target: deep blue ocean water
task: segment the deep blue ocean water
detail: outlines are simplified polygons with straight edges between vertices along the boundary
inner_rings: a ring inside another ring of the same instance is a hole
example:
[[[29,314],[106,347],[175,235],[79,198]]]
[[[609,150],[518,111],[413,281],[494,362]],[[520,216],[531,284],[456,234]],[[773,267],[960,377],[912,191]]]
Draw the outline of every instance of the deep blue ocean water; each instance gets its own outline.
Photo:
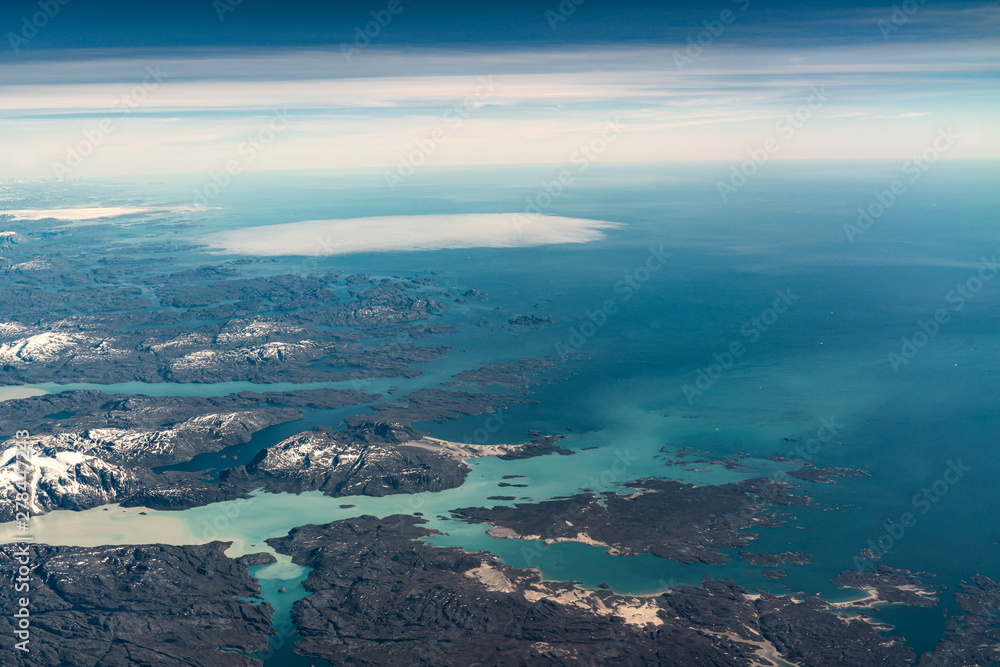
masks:
[[[462,333],[439,340],[457,348],[451,356],[426,365],[427,375],[406,386],[433,386],[465,368],[524,357],[550,357],[556,364],[533,389],[532,403],[511,403],[487,442],[521,442],[529,429],[569,435],[565,443],[580,454],[515,462],[477,461],[460,500],[486,505],[500,474],[524,474],[518,496],[539,500],[593,487],[623,449],[636,461],[606,486],[653,474],[707,485],[770,473],[817,433],[833,435],[804,457],[818,466],[860,468],[868,475],[802,486],[816,501],[806,508],[781,508],[785,525],[759,530],[751,551],[805,551],[815,555],[811,566],[786,565],[787,580],[771,583],[737,557],[725,566],[682,565],[648,556],[621,558],[582,544],[556,544],[527,559],[517,544],[484,536],[483,527],[442,520],[433,542],[494,551],[515,567],[538,567],[546,576],[593,586],[606,582],[620,592],[649,593],[673,583],[697,583],[705,576],[731,576],[744,586],[821,595],[829,601],[851,598],[829,580],[853,566],[859,551],[886,534],[885,521],[911,511],[916,518],[879,563],[938,574],[948,589],[936,609],[884,608],[875,615],[893,624],[918,652],[933,647],[959,581],[975,573],[1000,578],[998,454],[1000,431],[1000,274],[993,276],[992,257],[1000,251],[1000,163],[967,161],[935,164],[852,243],[845,228],[902,174],[898,163],[771,163],[724,203],[714,185],[728,176],[728,165],[596,165],[543,212],[624,223],[597,243],[514,249],[479,249],[351,255],[319,259],[316,268],[389,277],[431,269],[460,292],[473,287],[489,293],[489,301],[454,305],[443,322],[459,323]],[[542,166],[516,169],[425,169],[394,193],[386,190],[380,174],[320,173],[246,174],[213,203],[220,209],[184,216],[141,232],[155,238],[191,238],[202,232],[313,219],[382,215],[522,211],[561,167]],[[170,178],[153,183],[64,184],[66,203],[93,194],[100,199],[185,204],[194,184]],[[713,465],[704,473],[662,464],[661,447],[671,452],[685,445],[724,458],[740,453],[748,470],[735,473]],[[492,308],[553,317],[543,329],[483,330],[475,322]],[[482,443],[486,418],[481,416],[419,426],[436,438]],[[277,426],[238,452],[244,457],[289,433]],[[302,260],[289,257],[250,271],[295,271]],[[728,369],[712,368],[736,342],[743,351]],[[656,271],[641,271],[660,246],[670,257]],[[920,333],[941,308],[949,317],[927,337]],[[215,261],[194,251],[179,257],[178,266]],[[307,426],[343,415],[307,415]],[[768,313],[784,292],[785,313]],[[595,315],[609,299],[616,312]],[[699,370],[718,377],[698,384]],[[888,356],[916,351],[903,363]],[[902,339],[924,343],[909,351]],[[631,275],[636,289],[621,288]]]

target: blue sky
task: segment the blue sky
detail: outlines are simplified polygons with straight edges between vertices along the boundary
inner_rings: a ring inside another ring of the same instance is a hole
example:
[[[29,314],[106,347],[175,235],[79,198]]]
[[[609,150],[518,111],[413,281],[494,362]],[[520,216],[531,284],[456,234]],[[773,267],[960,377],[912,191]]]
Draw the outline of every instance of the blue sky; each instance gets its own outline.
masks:
[[[847,3],[784,3],[749,0],[691,3],[642,3],[603,0],[485,3],[446,3],[418,0],[377,0],[361,3],[186,0],[176,2],[12,1],[0,6],[0,177],[96,176],[143,173],[209,173],[235,160],[241,169],[362,168],[398,169],[412,159],[443,166],[565,162],[614,122],[625,129],[600,158],[610,162],[743,159],[766,148],[771,159],[907,158],[926,149],[943,128],[958,136],[947,157],[1000,158],[998,70],[1000,66],[1000,8],[994,3]]]

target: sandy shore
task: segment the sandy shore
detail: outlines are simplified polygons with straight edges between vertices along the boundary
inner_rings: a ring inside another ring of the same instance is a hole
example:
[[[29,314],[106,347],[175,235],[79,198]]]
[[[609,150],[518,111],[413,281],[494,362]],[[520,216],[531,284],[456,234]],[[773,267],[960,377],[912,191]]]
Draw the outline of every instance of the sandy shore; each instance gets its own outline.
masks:
[[[516,452],[524,448],[528,444],[474,445],[452,442],[430,437],[424,437],[419,440],[409,441],[400,446],[414,447],[464,460],[478,458],[500,456]]]
[[[865,592],[865,596],[857,599],[843,602],[832,602],[827,604],[833,608],[840,609],[850,607],[869,607],[881,602],[877,590],[869,587],[861,587]]]
[[[638,596],[619,596],[608,593],[599,594],[598,592],[570,585],[536,581],[529,584],[524,591],[524,598],[530,602],[546,600],[560,605],[577,607],[596,615],[621,617],[628,624],[638,626],[661,625],[665,622],[656,614],[660,608],[654,601]],[[524,577],[513,582],[504,574],[499,566],[484,562],[479,567],[464,573],[468,577],[478,580],[490,591],[512,593],[523,587],[526,582]]]
[[[731,632],[717,632],[695,627],[689,628],[713,637],[725,638],[735,642],[747,644],[756,647],[754,653],[758,660],[752,663],[752,667],[802,667],[797,663],[793,663],[781,658],[775,646],[753,630],[748,630],[753,634],[757,635],[761,639],[755,640],[743,638]]]
[[[523,445],[489,445],[479,446],[452,442],[430,437],[425,437],[418,440],[403,443],[403,446],[414,447],[461,459],[467,459],[494,456],[498,456],[512,452],[523,447]]]
[[[620,602],[609,605],[593,591],[579,588],[557,589],[552,588],[544,584],[535,584],[524,593],[526,599],[531,602],[546,600],[557,604],[581,608],[597,615],[622,617],[625,623],[636,626],[663,625],[664,621],[658,615],[659,607],[654,602],[637,597],[620,598]]]

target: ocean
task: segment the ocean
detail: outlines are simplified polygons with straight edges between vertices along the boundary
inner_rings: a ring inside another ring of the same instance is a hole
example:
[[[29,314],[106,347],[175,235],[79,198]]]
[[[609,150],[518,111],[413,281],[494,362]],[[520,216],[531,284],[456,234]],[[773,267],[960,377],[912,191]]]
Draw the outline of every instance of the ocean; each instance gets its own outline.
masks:
[[[853,566],[862,548],[885,552],[875,563],[939,575],[941,606],[930,608],[883,606],[874,611],[918,652],[933,648],[960,580],[977,573],[998,579],[1000,424],[1000,265],[1000,163],[960,161],[938,163],[914,180],[897,162],[769,163],[724,201],[716,184],[729,176],[729,164],[595,165],[557,196],[539,197],[560,166],[496,169],[423,169],[393,192],[376,172],[244,174],[211,203],[212,210],[127,226],[131,238],[186,243],[204,233],[305,220],[391,215],[519,212],[545,201],[544,214],[622,223],[597,242],[521,248],[470,248],[414,252],[370,253],[314,258],[308,269],[393,277],[431,270],[457,293],[478,288],[490,299],[451,305],[440,323],[460,325],[460,332],[419,342],[453,346],[452,354],[424,365],[422,378],[373,382],[364,389],[436,387],[456,373],[487,363],[546,357],[554,366],[539,372],[527,402],[512,402],[490,422],[485,415],[414,425],[436,438],[481,444],[524,442],[529,429],[568,436],[561,444],[578,453],[517,461],[475,460],[467,484],[447,492],[404,497],[332,499],[317,495],[260,494],[214,529],[205,528],[236,506],[228,503],[178,512],[123,510],[52,513],[34,520],[41,540],[61,544],[236,541],[230,553],[248,553],[292,527],[354,516],[420,512],[440,534],[430,542],[492,552],[514,567],[536,567],[548,578],[642,594],[729,576],[745,587],[817,595],[830,602],[860,597],[829,582]],[[782,526],[757,529],[751,552],[804,551],[814,555],[810,565],[785,565],[785,580],[770,582],[733,552],[728,565],[680,564],[650,556],[610,557],[604,548],[564,542],[525,553],[520,543],[486,536],[485,527],[444,519],[453,508],[504,503],[486,498],[511,492],[521,502],[538,501],[651,476],[715,485],[802,467],[776,457],[864,471],[829,484],[800,482],[812,505],[779,508]],[[69,182],[59,186],[59,202],[190,204],[192,182],[167,177],[153,182]],[[260,449],[295,432],[366,410],[356,407],[331,411],[309,410],[302,422],[271,427],[232,451],[245,463]],[[242,384],[173,386],[128,383],[115,391],[161,395],[216,395],[267,386]],[[551,317],[539,327],[477,327],[477,320],[509,313]],[[699,450],[697,458],[740,459],[743,470],[717,464],[664,466],[682,446]],[[233,258],[191,249],[180,253],[171,270]],[[303,269],[302,258],[284,258],[249,270],[278,273]],[[268,579],[265,596],[275,598],[276,581],[298,581],[286,566]],[[524,488],[498,489],[502,475],[523,475]],[[906,183],[902,194],[891,194],[895,181]],[[211,465],[206,457],[185,470]]]

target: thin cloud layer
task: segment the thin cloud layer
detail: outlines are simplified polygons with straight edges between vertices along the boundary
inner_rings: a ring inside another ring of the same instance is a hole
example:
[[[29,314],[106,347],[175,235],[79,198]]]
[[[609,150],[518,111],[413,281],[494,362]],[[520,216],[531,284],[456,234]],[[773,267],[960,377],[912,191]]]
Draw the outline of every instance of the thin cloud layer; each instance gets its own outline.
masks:
[[[75,222],[82,221],[103,220],[113,218],[147,213],[153,209],[146,207],[121,206],[119,207],[80,207],[45,209],[30,209],[6,210],[0,209],[0,216],[9,216],[17,220],[34,221],[48,219],[55,219]]]
[[[570,243],[587,243],[604,238],[603,230],[621,227],[620,223],[521,213],[497,214],[420,215],[318,220],[256,227],[205,235],[196,240],[221,253],[260,256],[324,256],[371,252],[416,251],[469,248],[509,248]]]
[[[717,36],[704,37],[702,21],[657,43],[510,44],[502,48],[376,42],[348,60],[336,44],[268,50],[251,47],[80,50],[19,59],[0,68],[0,177],[83,178],[143,174],[198,174],[204,182],[236,160],[238,170],[363,169],[395,170],[413,154],[428,167],[525,164],[566,164],[612,120],[627,129],[601,162],[741,161],[770,138],[783,140],[773,159],[908,159],[920,153],[942,128],[960,137],[948,158],[1000,159],[1000,125],[997,120],[1000,43],[992,36],[1000,22],[1000,7],[965,4],[943,8],[923,7],[884,36],[878,26],[894,13],[891,7],[844,9],[799,18],[749,9]],[[273,141],[257,141],[277,112],[290,119]],[[823,91],[822,104],[803,109],[817,88]],[[794,138],[779,125],[796,114]],[[781,36],[791,21],[799,28],[796,40]]]

